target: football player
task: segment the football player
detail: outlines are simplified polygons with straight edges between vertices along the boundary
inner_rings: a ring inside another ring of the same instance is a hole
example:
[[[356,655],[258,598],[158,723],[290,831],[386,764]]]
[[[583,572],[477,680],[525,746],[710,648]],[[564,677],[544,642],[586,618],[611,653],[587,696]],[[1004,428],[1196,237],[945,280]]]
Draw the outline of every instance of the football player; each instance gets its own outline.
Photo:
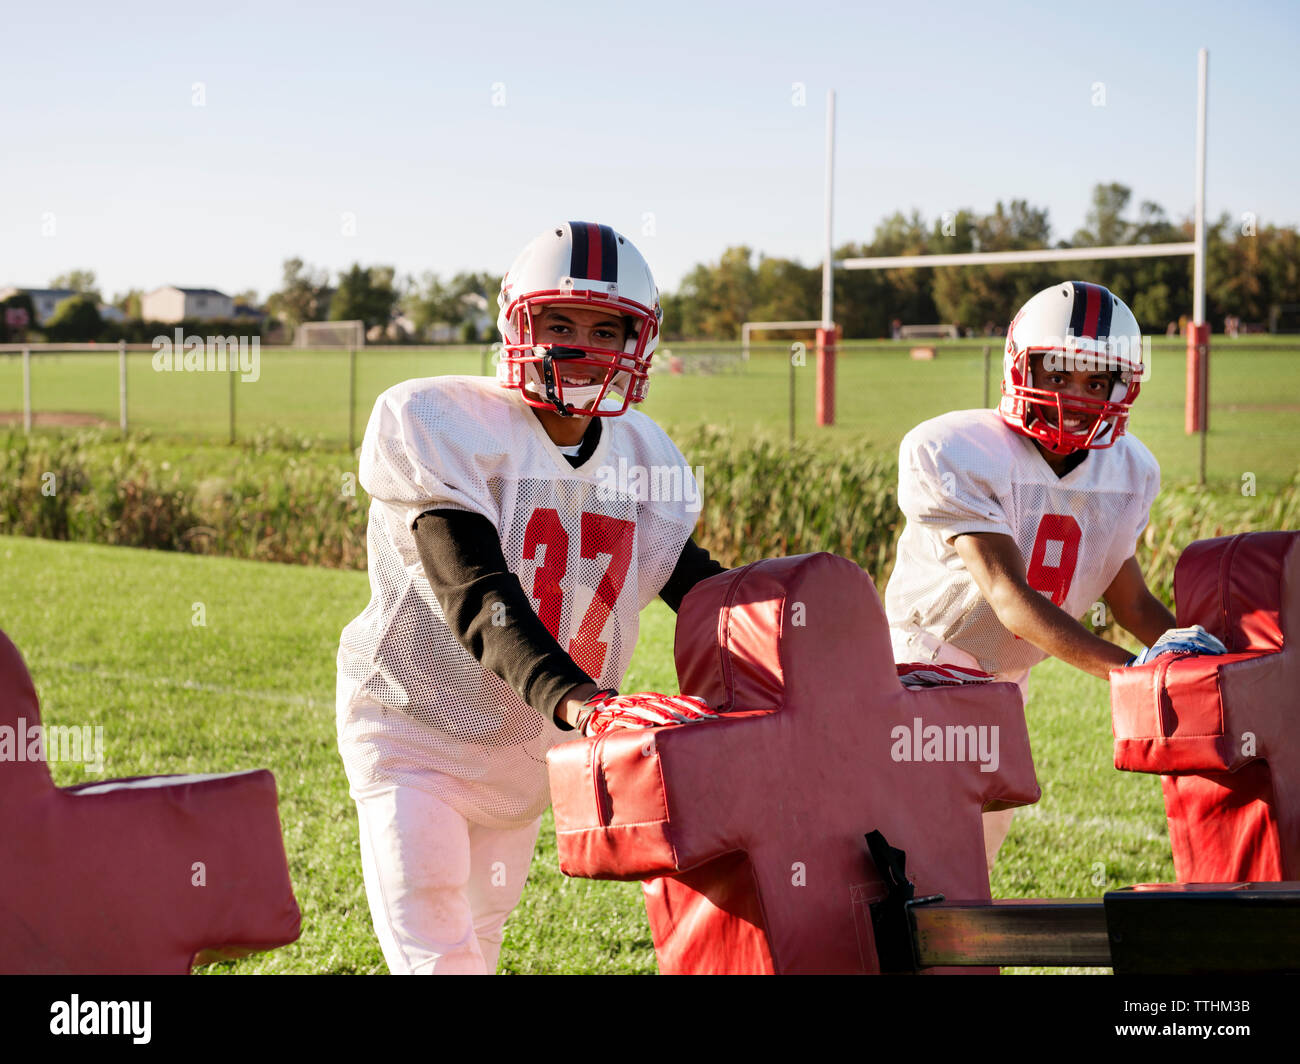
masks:
[[[363,875],[377,936],[392,973],[495,972],[505,919],[519,901],[549,794],[545,752],[557,742],[613,727],[695,722],[715,716],[697,699],[656,694],[616,695],[637,639],[639,611],[658,595],[675,610],[695,582],[724,571],[693,539],[699,488],[682,455],[657,424],[629,406],[645,399],[662,313],[651,270],[635,246],[607,226],[573,221],[548,229],[527,245],[504,276],[499,301],[502,345],[497,379],[451,375],[407,381],[380,395],[368,424],[360,458],[360,481],[372,498],[367,534],[371,602],[343,631],[338,656],[338,742],[358,812]],[[610,476],[610,470],[641,469],[642,477]],[[680,486],[652,494],[647,484]]]
[[[996,410],[960,410],[924,422],[903,437],[899,461],[899,505],[907,519],[884,599],[897,663],[924,662],[978,670],[1019,685],[1024,696],[1030,668],[1050,654],[1104,680],[1111,670],[1167,652],[1223,652],[1223,645],[1203,630],[1176,630],[1171,612],[1148,589],[1134,551],[1160,484],[1159,466],[1148,449],[1125,430],[1144,372],[1139,325],[1126,304],[1100,285],[1067,281],[1038,293],[1017,313],[1007,332],[1001,402]],[[1117,623],[1150,647],[1139,659],[1090,631],[1077,620],[1102,600]],[[989,869],[1010,825],[1012,810],[984,814]]]

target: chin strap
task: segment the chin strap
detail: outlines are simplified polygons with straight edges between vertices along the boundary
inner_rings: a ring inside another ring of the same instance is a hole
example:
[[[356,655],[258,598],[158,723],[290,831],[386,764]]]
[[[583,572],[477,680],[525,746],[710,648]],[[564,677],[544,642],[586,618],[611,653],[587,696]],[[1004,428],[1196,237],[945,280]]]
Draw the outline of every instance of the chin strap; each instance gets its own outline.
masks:
[[[553,404],[558,414],[567,417],[576,416],[561,399],[557,386],[558,377],[553,362],[586,357],[584,352],[577,348],[558,346],[553,346],[543,355],[541,375],[547,401]]]

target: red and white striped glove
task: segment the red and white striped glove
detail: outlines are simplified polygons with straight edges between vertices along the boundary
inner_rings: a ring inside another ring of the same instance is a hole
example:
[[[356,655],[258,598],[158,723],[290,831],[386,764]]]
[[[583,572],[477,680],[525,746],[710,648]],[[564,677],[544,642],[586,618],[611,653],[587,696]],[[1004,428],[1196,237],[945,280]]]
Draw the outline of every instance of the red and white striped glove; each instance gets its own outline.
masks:
[[[648,692],[623,695],[610,691],[598,691],[588,699],[575,729],[591,739],[613,728],[645,728],[678,724],[688,724],[720,719],[724,716],[711,710],[699,697]]]
[[[898,663],[896,667],[899,680],[904,687],[910,689],[918,689],[931,687],[986,683],[995,679],[992,675],[979,670],[952,665],[933,663]]]

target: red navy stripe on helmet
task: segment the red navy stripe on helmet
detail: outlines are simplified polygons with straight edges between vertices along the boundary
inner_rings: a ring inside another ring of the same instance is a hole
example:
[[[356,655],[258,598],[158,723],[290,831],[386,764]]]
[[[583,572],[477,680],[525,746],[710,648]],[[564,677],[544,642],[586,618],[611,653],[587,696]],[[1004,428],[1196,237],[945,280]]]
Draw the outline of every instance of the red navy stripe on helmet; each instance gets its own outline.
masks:
[[[1086,338],[1108,337],[1110,333],[1114,300],[1108,289],[1095,284],[1080,282],[1070,282],[1074,295],[1070,326],[1071,334],[1076,337]]]
[[[572,238],[570,276],[616,283],[618,265],[617,238],[610,226],[581,222],[569,222]]]

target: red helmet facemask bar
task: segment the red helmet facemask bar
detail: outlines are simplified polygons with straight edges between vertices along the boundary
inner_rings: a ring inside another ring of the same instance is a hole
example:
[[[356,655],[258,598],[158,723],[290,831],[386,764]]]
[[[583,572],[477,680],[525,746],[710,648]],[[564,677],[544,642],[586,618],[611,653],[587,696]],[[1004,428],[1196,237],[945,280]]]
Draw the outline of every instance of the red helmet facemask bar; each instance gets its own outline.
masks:
[[[520,372],[520,395],[528,405],[567,416],[615,417],[624,413],[630,403],[644,397],[651,360],[644,354],[648,342],[658,333],[658,321],[651,309],[633,301],[624,299],[612,300],[600,293],[553,290],[531,293],[511,303],[506,311],[507,319],[522,311],[519,327],[520,343],[503,345],[502,352]],[[588,309],[606,309],[621,318],[632,317],[638,326],[622,349],[602,348],[578,345],[529,342],[535,334],[534,312],[542,303],[550,307],[558,303],[571,304]],[[597,370],[600,376],[583,387],[601,386],[594,400],[584,400],[584,408],[576,407],[565,399],[562,367],[582,367]],[[546,398],[529,395],[526,367],[535,365]],[[622,391],[624,400],[616,409],[599,409],[611,390]],[[626,384],[619,384],[619,377],[625,378]]]

